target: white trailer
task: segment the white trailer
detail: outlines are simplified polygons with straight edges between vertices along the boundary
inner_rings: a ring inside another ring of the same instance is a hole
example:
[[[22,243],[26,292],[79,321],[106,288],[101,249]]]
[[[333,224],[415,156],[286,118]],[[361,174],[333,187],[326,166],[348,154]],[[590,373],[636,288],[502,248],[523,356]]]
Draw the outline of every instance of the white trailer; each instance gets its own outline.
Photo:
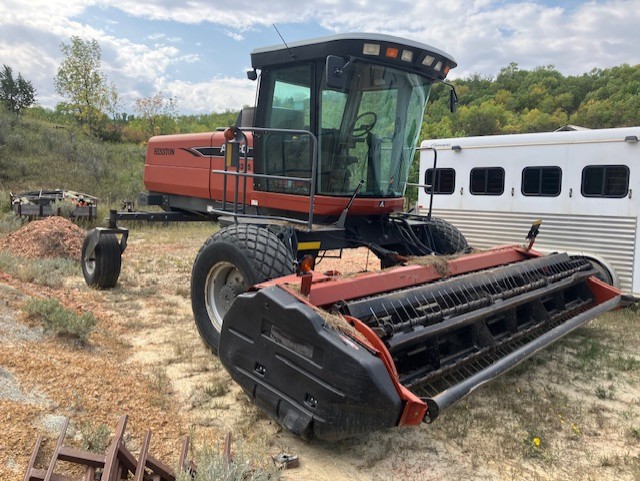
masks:
[[[473,247],[482,248],[508,243],[523,243],[532,221],[543,220],[535,248],[544,252],[561,251],[588,256],[601,271],[604,279],[628,292],[640,294],[640,261],[636,256],[640,240],[638,220],[640,201],[633,191],[640,186],[640,127],[426,140],[422,142],[420,161],[421,185],[433,185],[433,215],[447,220],[457,227]],[[417,207],[422,214],[429,210],[431,188],[420,187]],[[434,148],[437,153],[437,164],[434,176]]]

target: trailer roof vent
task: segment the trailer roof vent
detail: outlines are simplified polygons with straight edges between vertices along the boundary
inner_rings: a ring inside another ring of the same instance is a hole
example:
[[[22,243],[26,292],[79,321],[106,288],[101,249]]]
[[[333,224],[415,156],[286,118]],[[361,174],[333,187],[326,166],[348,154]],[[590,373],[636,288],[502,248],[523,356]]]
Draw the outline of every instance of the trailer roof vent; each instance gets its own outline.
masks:
[[[631,136],[626,136],[624,140],[629,143],[637,143],[638,141],[638,137],[634,135],[629,135]]]
[[[451,151],[452,150],[456,152],[460,152],[462,149],[460,145],[454,145],[451,147]]]

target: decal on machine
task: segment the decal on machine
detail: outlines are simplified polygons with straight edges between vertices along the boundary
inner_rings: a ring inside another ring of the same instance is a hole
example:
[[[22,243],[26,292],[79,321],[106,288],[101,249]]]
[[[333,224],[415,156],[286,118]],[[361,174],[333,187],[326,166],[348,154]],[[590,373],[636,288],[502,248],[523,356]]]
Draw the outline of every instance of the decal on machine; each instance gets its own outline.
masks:
[[[175,150],[176,149],[172,148],[155,147],[154,150],[154,155],[175,155]]]

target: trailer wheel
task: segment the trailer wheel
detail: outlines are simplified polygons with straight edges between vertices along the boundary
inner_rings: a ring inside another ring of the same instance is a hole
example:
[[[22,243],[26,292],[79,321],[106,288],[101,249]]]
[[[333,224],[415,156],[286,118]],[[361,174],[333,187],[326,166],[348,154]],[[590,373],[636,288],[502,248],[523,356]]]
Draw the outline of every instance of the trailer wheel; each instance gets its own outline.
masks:
[[[197,328],[204,341],[214,354],[218,354],[218,346],[223,320],[235,298],[254,284],[293,273],[294,261],[293,256],[276,235],[268,230],[254,225],[233,225],[223,229],[209,238],[202,247],[196,257],[193,267],[191,281],[191,292],[192,308]]]
[[[121,249],[120,244],[116,235],[111,233],[104,233],[99,236],[99,240],[93,252],[89,252],[88,249],[91,237],[90,231],[84,240],[82,248],[81,260],[83,275],[87,284],[91,287],[103,289],[111,288],[115,286],[119,277],[121,269]]]
[[[429,226],[431,233],[434,239],[435,247],[437,254],[445,255],[449,255],[463,252],[469,248],[467,241],[463,234],[454,226],[450,223],[440,218],[434,218],[431,219]]]

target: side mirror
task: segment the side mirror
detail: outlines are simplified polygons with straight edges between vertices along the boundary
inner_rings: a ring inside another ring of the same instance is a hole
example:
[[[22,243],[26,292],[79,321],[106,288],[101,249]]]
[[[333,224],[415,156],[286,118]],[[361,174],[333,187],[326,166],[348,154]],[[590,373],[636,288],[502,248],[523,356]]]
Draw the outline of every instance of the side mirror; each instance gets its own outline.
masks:
[[[344,58],[332,55],[328,55],[326,61],[326,82],[327,86],[338,90],[343,89],[345,85],[344,70],[348,63]]]
[[[239,118],[240,127],[254,127],[255,107],[243,107],[240,114],[240,120]]]
[[[456,105],[458,101],[458,98],[454,88],[453,85],[450,85],[451,88],[450,93],[450,97],[449,102],[450,112],[454,113],[456,109]]]

